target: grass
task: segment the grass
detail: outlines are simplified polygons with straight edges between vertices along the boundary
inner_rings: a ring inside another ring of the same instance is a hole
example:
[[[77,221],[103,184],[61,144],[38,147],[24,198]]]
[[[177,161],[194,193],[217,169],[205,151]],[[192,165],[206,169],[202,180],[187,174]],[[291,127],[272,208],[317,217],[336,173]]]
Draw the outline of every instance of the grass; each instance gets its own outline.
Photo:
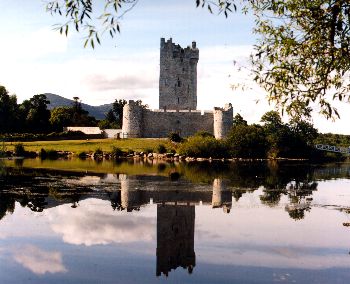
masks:
[[[42,149],[53,149],[57,151],[66,151],[73,152],[77,154],[83,152],[90,153],[88,152],[93,152],[98,148],[106,152],[111,152],[114,146],[124,151],[130,150],[137,151],[144,151],[148,149],[152,149],[156,150],[160,144],[164,144],[167,148],[171,146],[167,139],[134,138],[130,139],[123,139],[119,140],[111,139],[103,139],[81,140],[72,140],[50,141],[44,141],[22,142],[23,145],[26,151],[33,151],[38,152]],[[14,150],[14,145],[16,142],[10,143],[5,143],[7,150]]]
[[[77,158],[65,160],[64,159],[52,160],[28,159],[24,159],[19,167],[37,169],[59,170],[63,171],[85,173],[100,173],[136,175],[158,175],[167,176],[174,166],[168,163],[160,162],[156,161],[149,163],[134,162],[133,160],[129,161],[125,161],[118,163],[108,160],[104,160],[99,162],[89,159],[85,160],[81,160]],[[6,167],[17,167],[15,160],[4,160],[3,162]],[[160,163],[163,167],[158,167]]]

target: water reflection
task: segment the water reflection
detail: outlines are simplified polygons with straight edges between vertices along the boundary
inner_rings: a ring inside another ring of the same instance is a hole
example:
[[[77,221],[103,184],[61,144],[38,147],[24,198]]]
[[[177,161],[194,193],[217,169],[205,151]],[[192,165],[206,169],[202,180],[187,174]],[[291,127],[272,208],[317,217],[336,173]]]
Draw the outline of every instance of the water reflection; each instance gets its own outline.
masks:
[[[282,167],[274,163],[262,164],[258,167],[255,163],[232,164],[228,165],[219,164],[209,167],[204,163],[197,164],[179,165],[170,169],[167,177],[155,175],[147,176],[142,175],[130,176],[123,174],[98,174],[92,175],[81,173],[64,172],[55,170],[50,170],[19,168],[7,168],[6,173],[2,175],[3,185],[1,190],[0,219],[7,213],[13,212],[16,201],[36,212],[42,212],[45,208],[49,208],[66,203],[71,203],[72,208],[76,208],[81,200],[94,197],[106,200],[110,200],[113,210],[137,211],[151,200],[155,203],[160,204],[171,202],[195,204],[202,203],[209,204],[214,208],[223,208],[224,212],[229,213],[232,207],[232,200],[239,201],[244,194],[261,189],[260,200],[262,204],[271,207],[278,206],[282,196],[287,196],[289,203],[285,205],[285,209],[291,218],[299,220],[304,218],[305,212],[309,212],[312,207],[312,193],[317,190],[317,182],[322,176],[332,174],[334,179],[336,174],[343,176],[350,172],[350,165],[333,168],[314,168],[306,164],[294,166],[287,165]],[[161,172],[166,171],[167,165],[163,163]],[[190,189],[196,184],[195,190]],[[161,168],[158,163],[157,171]]]
[[[166,277],[170,271],[179,267],[185,268],[191,274],[196,264],[196,258],[194,248],[195,210],[195,206],[187,205],[179,205],[159,204],[157,207],[157,249],[156,253],[157,257],[157,264],[156,275],[159,276],[163,273]]]
[[[350,212],[346,200],[342,203],[320,203],[320,197],[316,198],[321,178],[332,173],[332,178],[348,175],[348,168],[342,166],[342,170],[328,170],[315,168],[308,165],[293,167],[270,164],[265,167],[258,167],[251,164],[215,166],[212,170],[197,164],[172,166],[165,165],[160,168],[163,175],[90,174],[67,171],[20,168],[8,168],[3,176],[3,181],[0,192],[0,227],[8,219],[4,216],[13,214],[22,207],[37,213],[43,212],[50,221],[50,228],[56,235],[60,236],[65,244],[90,247],[102,245],[137,243],[157,242],[152,252],[155,257],[155,276],[168,276],[171,271],[181,267],[191,274],[201,270],[198,256],[202,255],[207,262],[243,265],[259,265],[262,259],[270,265],[294,265],[298,257],[308,262],[312,268],[316,269],[322,255],[328,255],[322,259],[327,267],[332,265],[348,267],[348,263],[344,263],[344,251],[338,248],[329,248],[324,243],[315,240],[316,244],[307,243],[300,249],[300,244],[288,239],[289,245],[284,245],[283,240],[289,233],[284,230],[278,231],[280,227],[295,229],[296,224],[301,224],[301,228],[310,230],[312,234],[317,235],[307,223],[301,221],[309,218],[313,221],[329,216],[319,211],[322,206],[336,206],[342,214]],[[48,273],[68,273],[68,266],[64,263],[62,253],[54,249],[46,249],[33,245],[24,245],[12,254],[15,261],[36,274],[41,275]],[[211,228],[206,231],[201,227],[196,227],[205,207],[214,209],[210,212],[212,226],[219,219],[231,218],[231,229],[223,226],[217,228],[217,232]],[[257,232],[261,235],[262,243],[248,235],[237,236],[254,222]],[[249,216],[248,210],[240,207],[254,197],[249,206],[258,201],[258,214]],[[276,239],[272,239],[266,229],[268,221],[276,221]],[[216,245],[196,243],[205,235],[215,239]],[[156,210],[153,216],[145,214],[152,203]],[[303,242],[301,236],[299,231],[295,234],[297,242]],[[221,253],[221,258],[215,258],[211,249]],[[93,200],[94,207],[84,205],[87,200]],[[310,216],[312,211],[317,211],[318,218]],[[327,233],[334,238],[337,230],[330,228],[334,233]],[[341,221],[338,226],[347,230]],[[227,230],[227,239],[222,238]],[[109,203],[110,207],[102,206]]]

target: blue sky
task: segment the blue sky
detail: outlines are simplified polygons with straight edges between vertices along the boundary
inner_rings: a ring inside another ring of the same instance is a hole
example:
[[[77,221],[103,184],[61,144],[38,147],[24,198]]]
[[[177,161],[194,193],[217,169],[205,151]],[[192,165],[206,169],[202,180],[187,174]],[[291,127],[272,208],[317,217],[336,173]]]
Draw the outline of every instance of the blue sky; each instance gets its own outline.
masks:
[[[159,46],[161,37],[172,37],[174,42],[185,47],[195,40],[200,51],[200,59],[198,65],[198,109],[210,109],[214,106],[220,106],[228,102],[232,102],[235,112],[241,113],[250,123],[259,121],[263,113],[273,108],[266,101],[266,94],[251,81],[247,71],[238,72],[233,63],[237,61],[238,65],[247,66],[248,58],[256,38],[252,32],[253,18],[239,13],[233,13],[227,19],[222,15],[211,15],[206,9],[196,8],[194,0],[140,0],[136,7],[124,16],[121,22],[121,34],[114,39],[104,36],[102,46],[98,46],[93,50],[89,48],[83,48],[83,35],[72,32],[67,38],[53,30],[53,25],[64,22],[63,18],[53,17],[45,11],[45,1],[37,0],[0,0],[0,34],[1,38],[0,53],[0,84],[6,86],[10,93],[15,93],[20,101],[39,93],[53,93],[69,98],[79,96],[83,102],[95,105],[112,102],[116,99],[141,99],[153,109],[158,107]],[[350,117],[346,111],[347,105],[339,104],[342,119],[332,123],[315,114],[314,123],[322,132],[333,132],[350,134],[346,124]],[[250,87],[245,90],[232,90],[231,84],[244,83]]]

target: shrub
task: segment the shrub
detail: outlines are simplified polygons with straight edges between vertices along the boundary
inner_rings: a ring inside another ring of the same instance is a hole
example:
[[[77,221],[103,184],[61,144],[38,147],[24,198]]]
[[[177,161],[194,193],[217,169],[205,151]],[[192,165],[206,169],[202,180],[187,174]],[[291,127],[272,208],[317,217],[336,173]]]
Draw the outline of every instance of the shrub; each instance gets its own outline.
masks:
[[[175,142],[177,143],[182,142],[183,139],[181,138],[179,134],[175,132],[170,132],[172,133],[169,133],[168,137],[171,142]]]
[[[111,154],[113,158],[115,158],[120,157],[124,155],[124,152],[119,148],[114,146],[113,145]]]
[[[101,156],[103,156],[103,152],[101,148],[97,148],[94,153],[94,155]]]
[[[39,153],[39,157],[42,159],[46,159],[47,155],[47,153],[45,149],[41,148],[40,152]]]
[[[57,151],[52,149],[48,150],[46,150],[42,148],[39,153],[39,157],[42,159],[47,159],[45,158],[52,159],[57,159],[58,157],[59,156]]]
[[[47,150],[47,158],[50,159],[57,159],[59,155],[58,156],[58,151],[52,149],[48,149],[50,150]]]
[[[222,158],[228,156],[228,149],[226,145],[223,141],[217,140],[213,137],[204,137],[197,135],[187,139],[187,141],[180,145],[178,150],[179,154],[192,157],[196,157],[209,158],[209,157],[216,158]]]
[[[198,131],[195,135],[195,136],[204,137],[202,138],[209,137],[214,138],[214,135],[208,132],[204,131]]]
[[[157,147],[157,153],[162,154],[166,153],[167,151],[166,147],[162,144],[159,144]]]
[[[232,128],[227,140],[229,146],[231,150],[231,154],[233,157],[244,158],[265,158],[268,146],[268,142],[263,128],[259,125],[248,125],[240,124]]]
[[[153,149],[149,148],[145,148],[147,149],[144,149],[144,153],[146,154],[153,153]]]
[[[14,147],[14,154],[17,156],[25,156],[26,152],[22,143],[17,143],[19,144],[15,144]]]
[[[86,159],[87,153],[83,151],[79,153],[78,152],[78,157],[81,159]]]

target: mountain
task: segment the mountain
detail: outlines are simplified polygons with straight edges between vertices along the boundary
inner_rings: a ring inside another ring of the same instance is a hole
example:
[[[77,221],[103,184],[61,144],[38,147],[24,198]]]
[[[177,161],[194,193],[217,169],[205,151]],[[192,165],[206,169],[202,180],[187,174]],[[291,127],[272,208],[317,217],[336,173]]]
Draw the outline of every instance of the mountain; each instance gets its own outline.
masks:
[[[82,103],[82,108],[90,113],[89,114],[89,115],[93,116],[97,119],[100,120],[105,118],[105,114],[111,109],[112,109],[113,104],[111,103],[98,106],[93,106],[86,104]],[[52,109],[56,107],[63,106],[72,106],[74,101],[54,94],[49,93],[45,93],[46,96],[50,103],[48,106],[48,109]]]

